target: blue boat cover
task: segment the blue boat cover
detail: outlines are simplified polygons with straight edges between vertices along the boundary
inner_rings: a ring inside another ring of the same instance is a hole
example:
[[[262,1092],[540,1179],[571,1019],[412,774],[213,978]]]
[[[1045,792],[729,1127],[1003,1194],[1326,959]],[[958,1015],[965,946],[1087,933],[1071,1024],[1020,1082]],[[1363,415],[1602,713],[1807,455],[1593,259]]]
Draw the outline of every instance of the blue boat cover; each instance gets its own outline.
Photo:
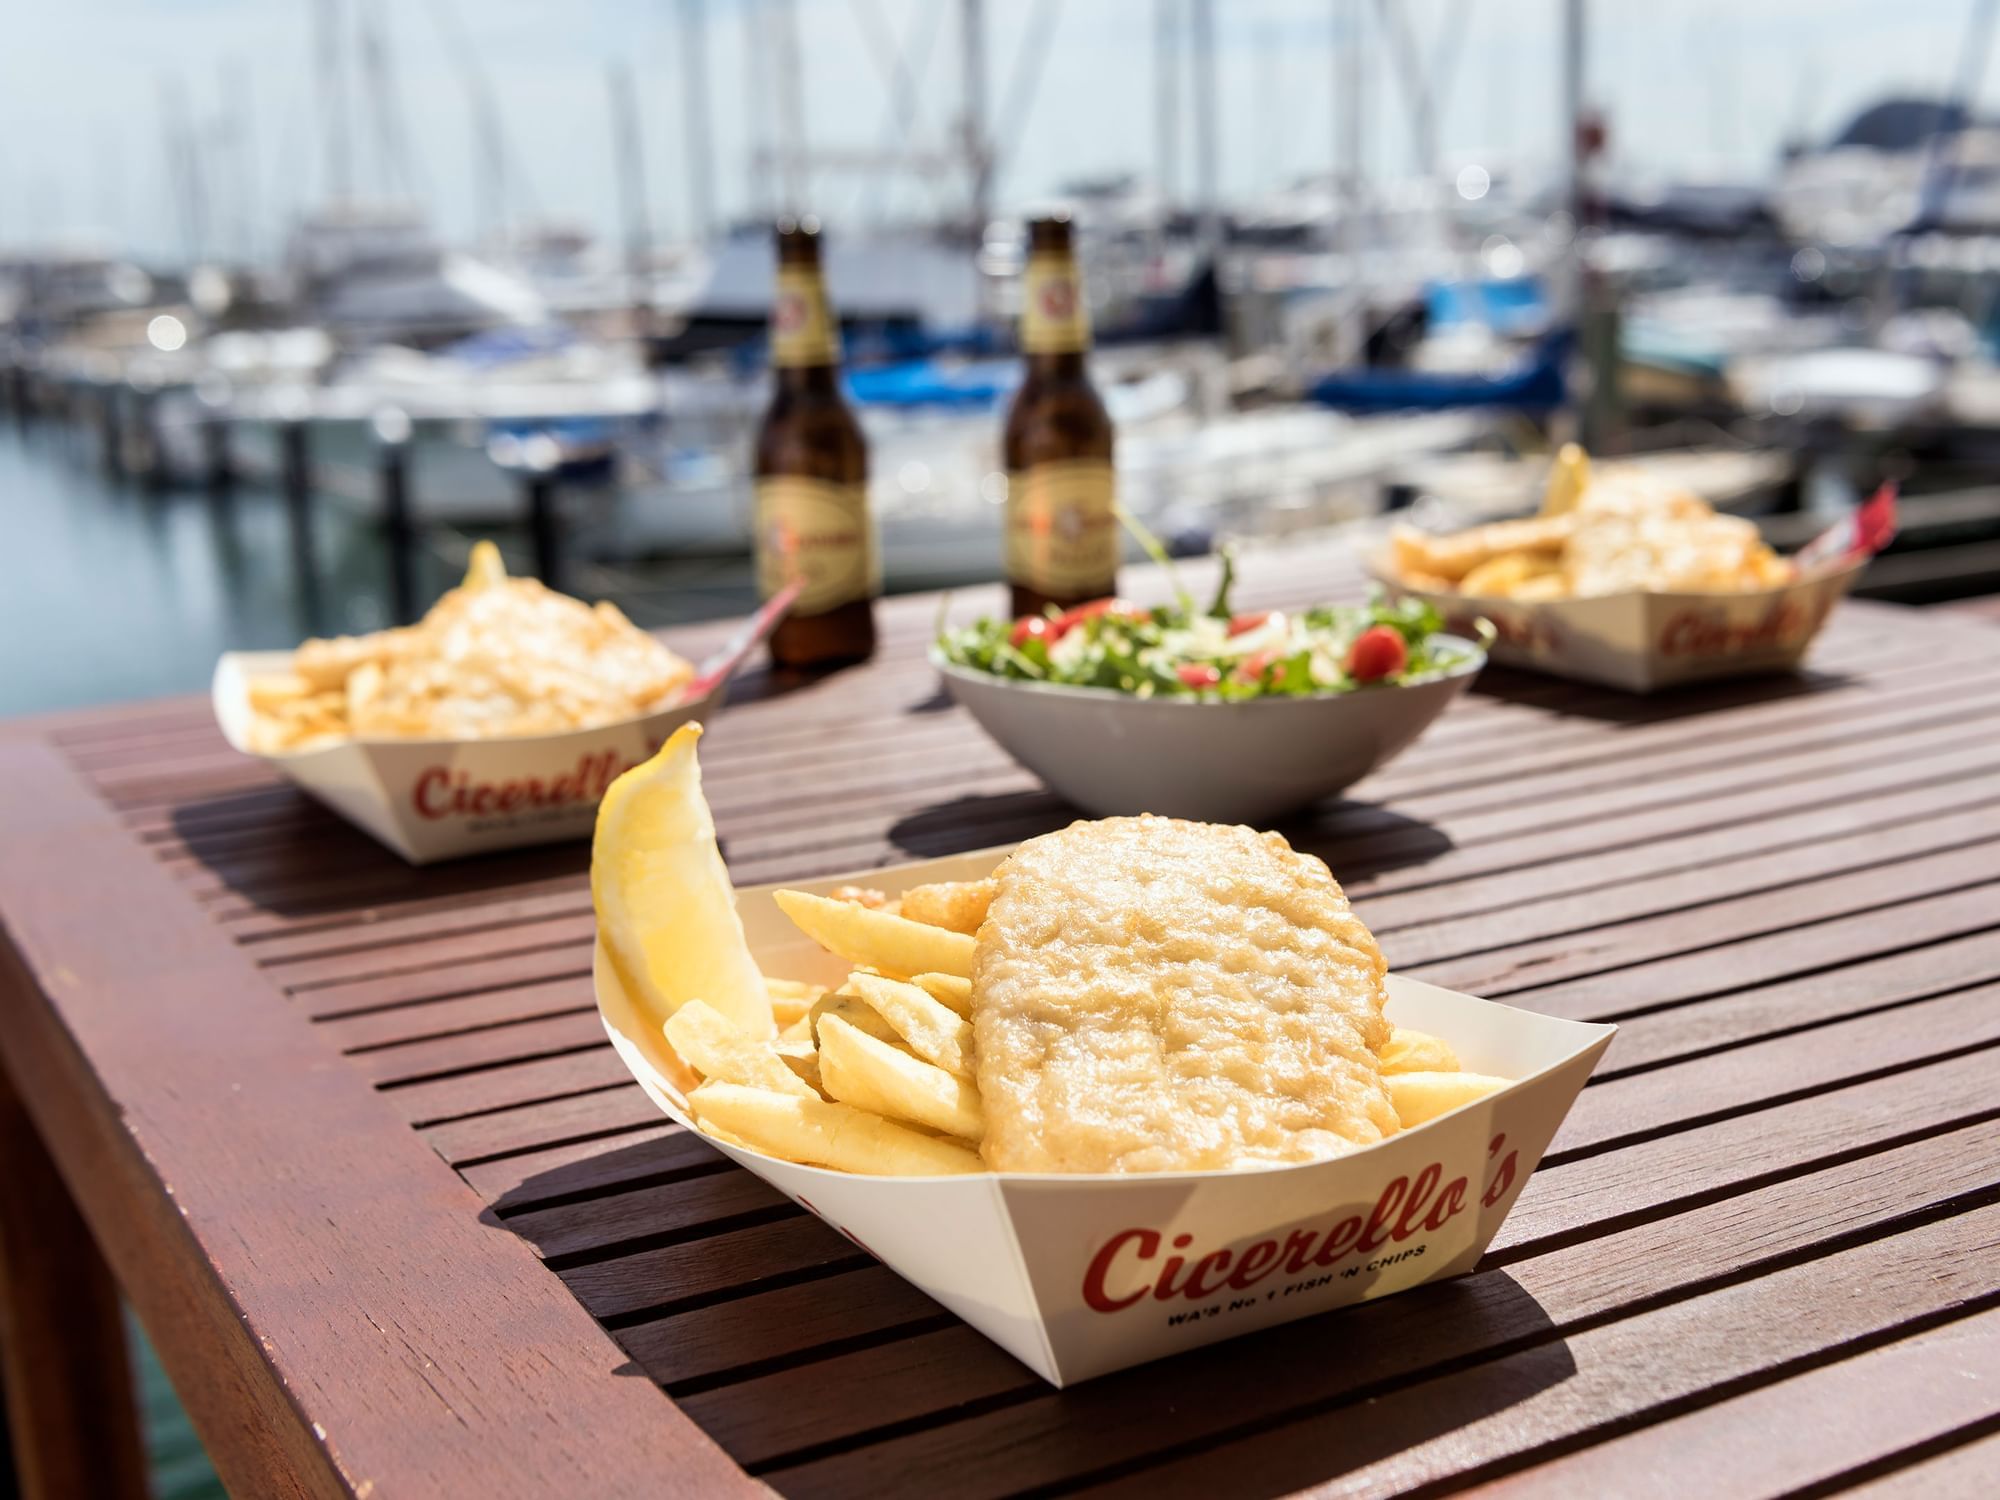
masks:
[[[1509,369],[1491,375],[1368,367],[1339,370],[1322,377],[1307,393],[1320,404],[1351,412],[1434,411],[1471,408],[1502,408],[1525,411],[1546,411],[1561,405],[1566,395],[1564,366],[1572,338],[1566,329],[1546,335]]]
[[[1011,358],[968,361],[920,360],[848,371],[845,379],[849,396],[859,404],[903,408],[934,407],[950,409],[984,409],[992,407],[1013,390],[1020,380],[1019,362]]]

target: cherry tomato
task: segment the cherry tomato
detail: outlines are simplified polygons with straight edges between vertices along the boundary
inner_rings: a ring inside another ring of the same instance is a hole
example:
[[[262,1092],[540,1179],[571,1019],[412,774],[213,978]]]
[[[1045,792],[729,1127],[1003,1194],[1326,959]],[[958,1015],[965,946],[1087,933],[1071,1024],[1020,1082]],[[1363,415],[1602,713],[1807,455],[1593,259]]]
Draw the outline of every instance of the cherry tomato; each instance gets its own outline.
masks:
[[[1023,616],[1016,621],[1009,635],[1009,644],[1018,650],[1030,640],[1041,639],[1052,643],[1053,622],[1044,616]]]
[[[1407,646],[1400,633],[1387,625],[1375,625],[1362,632],[1352,644],[1346,663],[1347,673],[1359,682],[1374,682],[1403,672],[1408,662]]]
[[[1221,672],[1212,665],[1197,663],[1183,663],[1176,669],[1179,680],[1186,686],[1196,689],[1202,689],[1216,686],[1221,680]]]
[[[1271,611],[1240,614],[1235,616],[1229,622],[1227,633],[1230,639],[1260,628],[1271,618]]]
[[[1242,659],[1235,670],[1236,678],[1246,682],[1260,682],[1271,669],[1279,654],[1274,649],[1266,648],[1253,652]]]
[[[1145,613],[1122,598],[1112,596],[1077,605],[1056,617],[1051,642],[1058,640],[1082,621],[1104,615],[1115,615],[1136,620],[1144,617]]]

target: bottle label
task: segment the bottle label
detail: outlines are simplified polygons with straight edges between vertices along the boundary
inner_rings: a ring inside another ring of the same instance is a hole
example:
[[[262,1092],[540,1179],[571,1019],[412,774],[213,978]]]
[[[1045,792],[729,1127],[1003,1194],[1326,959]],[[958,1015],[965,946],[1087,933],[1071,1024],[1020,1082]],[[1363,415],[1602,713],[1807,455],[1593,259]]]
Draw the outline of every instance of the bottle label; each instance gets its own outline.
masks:
[[[875,537],[869,519],[865,484],[846,485],[790,476],[759,478],[755,490],[756,556],[759,590],[768,600],[796,577],[804,584],[791,612],[798,615],[821,614],[846,603],[875,597],[879,582]]]
[[[770,360],[774,366],[792,368],[838,364],[841,353],[838,329],[830,314],[823,281],[818,272],[806,267],[781,265],[778,269],[770,326]]]
[[[1079,352],[1088,349],[1090,341],[1089,322],[1075,259],[1065,255],[1038,255],[1029,257],[1023,273],[1020,348],[1028,354]]]
[[[1100,460],[1045,463],[1010,476],[1006,520],[1006,568],[1009,581],[1059,599],[1082,599],[1108,592],[1115,580],[1120,551],[1118,522],[1114,510],[1116,487],[1114,468]]]

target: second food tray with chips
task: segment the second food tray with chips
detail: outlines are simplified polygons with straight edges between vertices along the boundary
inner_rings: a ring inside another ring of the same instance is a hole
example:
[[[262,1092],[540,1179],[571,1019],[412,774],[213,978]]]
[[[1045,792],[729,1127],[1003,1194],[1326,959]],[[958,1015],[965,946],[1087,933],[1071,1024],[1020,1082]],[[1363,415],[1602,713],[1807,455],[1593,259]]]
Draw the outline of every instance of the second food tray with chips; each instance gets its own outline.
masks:
[[[587,604],[526,578],[509,577],[492,542],[476,543],[466,577],[414,625],[362,635],[310,640],[294,651],[230,652],[219,659],[211,691],[218,721],[232,748],[264,759],[292,781],[414,864],[587,836],[602,794],[624,770],[649,758],[679,725],[710,714],[720,702],[729,675],[791,596],[773,600],[719,656],[697,668],[607,603]]]

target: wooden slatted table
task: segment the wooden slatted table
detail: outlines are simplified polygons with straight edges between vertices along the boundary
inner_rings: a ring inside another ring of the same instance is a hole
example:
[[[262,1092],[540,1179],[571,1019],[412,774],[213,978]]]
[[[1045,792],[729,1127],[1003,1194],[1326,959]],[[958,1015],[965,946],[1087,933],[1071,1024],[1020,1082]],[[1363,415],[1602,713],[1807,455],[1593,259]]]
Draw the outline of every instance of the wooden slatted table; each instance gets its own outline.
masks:
[[[137,1469],[117,1424],[116,1310],[93,1242],[153,1336],[225,1478],[240,1495],[714,1495],[771,1487],[788,1496],[1431,1492],[1477,1482],[1530,1494],[1986,1493],[2000,1468],[2000,629],[1977,618],[1851,603],[1837,614],[1803,675],[1641,699],[1498,671],[1390,769],[1291,834],[1332,863],[1401,972],[1623,1030],[1477,1274],[1056,1393],[835,1234],[659,1117],[609,1051],[591,1005],[586,851],[572,846],[413,871],[222,744],[204,703],[182,699],[0,728],[0,1097],[10,1385],[33,1493],[118,1493]],[[758,882],[983,846],[1051,828],[1069,815],[942,699],[921,654],[936,601],[889,603],[880,658],[815,685],[745,680],[703,747],[708,786],[736,876]],[[1341,555],[1307,549],[1252,559],[1240,600],[1284,605],[1360,589]]]

